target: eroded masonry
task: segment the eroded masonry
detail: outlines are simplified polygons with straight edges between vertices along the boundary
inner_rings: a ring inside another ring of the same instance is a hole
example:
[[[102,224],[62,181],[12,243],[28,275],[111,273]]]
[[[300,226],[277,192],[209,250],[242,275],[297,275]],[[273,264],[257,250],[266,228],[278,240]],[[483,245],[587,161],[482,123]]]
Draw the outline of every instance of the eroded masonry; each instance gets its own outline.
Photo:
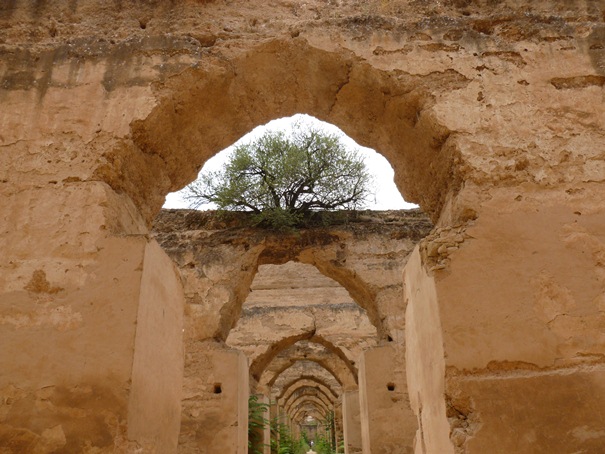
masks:
[[[401,276],[404,266],[419,240],[430,232],[432,225],[426,216],[416,211],[405,212],[343,213],[339,222],[319,220],[318,225],[291,232],[271,232],[264,229],[246,227],[245,217],[232,215],[231,219],[188,210],[161,211],[154,224],[153,236],[176,264],[182,277],[185,299],[185,353],[182,418],[179,439],[179,451],[238,452],[247,448],[247,425],[241,430],[241,418],[248,415],[248,390],[272,407],[268,416],[279,419],[297,435],[308,416],[323,422],[328,414],[335,414],[331,436],[345,444],[347,452],[362,452],[362,440],[367,443],[366,452],[399,452],[402,446],[413,446],[417,425],[407,394],[405,361],[405,306]],[[265,452],[269,453],[270,426],[266,426]]]
[[[605,449],[605,164],[605,5],[595,0],[492,1],[488,0],[193,1],[12,0],[0,3],[0,372],[0,451],[4,453],[246,453],[249,395],[253,395],[294,432],[312,430],[307,422],[331,417],[331,435],[349,453],[479,454],[600,452]],[[393,166],[399,191],[426,212],[366,214],[346,222],[309,227],[294,234],[262,231],[190,211],[159,211],[166,195],[193,180],[206,160],[261,123],[302,112],[337,125],[351,137],[383,154]]]

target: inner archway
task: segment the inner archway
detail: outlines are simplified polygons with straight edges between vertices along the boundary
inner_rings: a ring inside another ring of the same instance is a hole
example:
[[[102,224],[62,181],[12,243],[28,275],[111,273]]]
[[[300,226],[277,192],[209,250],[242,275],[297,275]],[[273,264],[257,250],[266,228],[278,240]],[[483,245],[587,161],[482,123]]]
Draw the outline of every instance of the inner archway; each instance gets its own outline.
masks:
[[[310,48],[304,43],[296,41],[288,44],[276,43],[261,47],[227,68],[219,65],[215,68],[186,71],[175,86],[171,80],[158,92],[162,101],[147,119],[132,124],[134,141],[146,156],[158,157],[163,161],[161,171],[166,178],[157,178],[158,191],[137,194],[137,188],[121,187],[125,192],[132,193],[136,203],[152,207],[156,202],[153,197],[178,188],[192,179],[205,160],[230,143],[240,134],[273,118],[305,112],[338,125],[361,143],[373,145],[393,163],[399,188],[436,217],[445,200],[445,194],[459,182],[453,170],[456,154],[447,130],[441,128],[430,111],[431,99],[428,87],[430,77],[416,78],[398,74],[378,71],[355,60]],[[389,313],[404,313],[397,305],[404,305],[398,289],[381,277],[378,286],[367,279],[367,274],[349,266],[351,262],[342,251],[343,238],[310,237],[264,239],[258,243],[247,241],[230,258],[240,257],[228,265],[236,272],[225,272],[225,261],[215,261],[225,248],[225,244],[198,244],[196,254],[182,256],[178,267],[191,270],[191,281],[198,280],[197,288],[205,291],[192,296],[186,330],[188,350],[204,339],[225,340],[238,319],[254,275],[259,266],[294,261],[310,264],[345,287],[356,302],[365,309],[382,342],[403,338],[392,330],[402,331],[402,317],[389,318]],[[296,54],[306,60],[303,70],[305,89],[292,91],[292,69],[284,62]],[[258,74],[250,68],[260,64],[273,68],[274,74]],[[439,76],[442,87],[444,77],[456,87],[462,81],[454,74]],[[282,92],[278,89],[288,79],[290,87]],[[400,274],[394,264],[392,274]],[[127,168],[123,174],[136,170]],[[213,102],[203,102],[210,96]],[[217,327],[209,332],[215,321]]]
[[[279,375],[297,361],[304,360],[315,362],[330,372],[345,389],[356,388],[357,382],[357,370],[337,347],[319,338],[312,337],[307,340],[300,340],[289,345],[292,339],[288,339],[271,351],[268,357],[264,355],[258,358],[250,367],[251,377],[257,379],[260,386],[272,386]]]
[[[277,397],[280,399],[285,398],[291,391],[299,386],[306,386],[317,387],[322,390],[325,394],[334,398],[338,397],[339,394],[334,391],[329,385],[318,377],[313,376],[309,375],[305,375],[295,378],[289,382],[284,384],[281,388],[281,390]]]
[[[296,362],[279,374],[273,382],[272,386],[275,392],[275,396],[279,399],[283,399],[286,387],[290,387],[303,377],[313,377],[313,379],[323,384],[332,391],[332,395],[336,398],[342,394],[342,388],[334,376],[328,371],[317,363],[311,361],[301,360]]]
[[[348,290],[334,280],[321,273],[316,266],[306,263],[290,261],[281,265],[260,265],[249,287],[249,292],[242,306],[242,315],[230,331],[226,341],[228,345],[250,353],[252,375],[258,379],[262,370],[278,351],[288,347],[301,340],[315,338],[315,342],[322,344],[328,348],[334,349],[333,344],[341,345],[343,350],[337,354],[347,361],[355,361],[354,356],[358,356],[363,349],[376,345],[379,332],[365,311],[352,297]],[[340,331],[330,327],[339,312],[348,314]],[[253,333],[257,335],[255,346],[250,345],[249,338]],[[263,336],[258,336],[260,325],[274,328],[269,330],[262,330]],[[346,333],[353,330],[357,333],[353,341]]]
[[[335,281],[327,278],[311,265],[298,262],[288,262],[282,265],[260,265],[250,287],[250,291],[242,307],[242,315],[227,337],[227,345],[246,353],[249,363],[251,393],[270,405],[269,419],[279,418],[280,413],[291,424],[298,425],[293,415],[298,413],[301,407],[313,402],[322,409],[322,420],[334,417],[343,392],[357,389],[357,369],[355,365],[366,347],[378,345],[378,333],[363,310],[352,299],[350,294]],[[268,443],[268,433],[263,432],[264,443]],[[325,374],[330,377],[331,383],[325,379]],[[336,426],[343,427],[340,419]],[[300,380],[309,376],[311,380]]]
[[[334,405],[335,399],[328,392],[324,391],[321,387],[317,386],[312,386],[302,383],[296,384],[296,386],[289,394],[284,396],[283,399],[286,408],[293,403],[295,398],[304,395],[304,396],[311,395],[318,397],[327,405]]]
[[[234,230],[203,230],[196,219],[204,219],[205,213],[184,211],[165,214],[177,216],[177,222],[189,226],[182,235],[173,230],[158,239],[166,238],[167,249],[178,265],[184,282],[189,303],[186,331],[189,335],[186,347],[189,360],[185,367],[186,383],[195,382],[202,371],[198,367],[197,351],[203,355],[204,340],[213,342],[209,328],[213,319],[227,334],[227,344],[246,353],[252,365],[258,357],[254,370],[264,370],[260,366],[279,354],[279,346],[286,347],[314,338],[339,348],[342,353],[336,355],[340,361],[346,360],[356,369],[361,354],[382,345],[399,345],[403,336],[395,334],[402,319],[404,301],[402,295],[401,272],[408,255],[415,244],[415,237],[402,240],[401,229],[408,223],[381,226],[379,244],[370,239],[378,234],[366,231],[332,230],[328,235],[322,230],[292,234],[256,233],[234,241]],[[330,373],[315,363],[316,371],[293,366],[285,370],[273,381],[270,377],[258,392],[265,393],[267,403],[281,393],[280,384],[289,383],[295,378],[290,371],[324,378],[317,369]],[[340,396],[345,396],[343,388],[333,376],[331,387]],[[355,401],[353,386],[345,385],[348,402]],[[363,301],[369,309],[374,307],[374,319],[359,306],[358,301]],[[274,301],[284,301],[285,307],[277,312]],[[187,417],[187,427],[195,426],[196,420]],[[255,299],[257,304],[247,309],[248,302]],[[188,245],[184,248],[170,249],[178,244]],[[327,277],[331,272],[339,279],[332,280]],[[313,298],[304,293],[313,289]],[[348,288],[344,290],[339,281],[346,283]],[[373,320],[379,320],[378,328],[372,324]],[[330,284],[315,285],[323,280]],[[193,401],[186,401],[185,406],[193,405]],[[342,310],[350,315],[343,318]],[[341,295],[332,293],[337,288]],[[405,369],[397,368],[399,375]]]

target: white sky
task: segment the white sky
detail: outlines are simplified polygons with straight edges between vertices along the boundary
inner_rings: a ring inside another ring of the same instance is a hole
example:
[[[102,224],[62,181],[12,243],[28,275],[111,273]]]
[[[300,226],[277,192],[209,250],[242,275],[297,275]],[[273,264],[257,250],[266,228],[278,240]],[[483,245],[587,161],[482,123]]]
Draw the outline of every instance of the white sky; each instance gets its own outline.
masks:
[[[347,147],[357,149],[363,157],[366,165],[374,180],[375,195],[370,198],[365,208],[375,210],[404,209],[418,208],[416,205],[404,201],[394,183],[394,171],[386,159],[372,149],[360,146],[352,139],[344,134],[338,127],[304,114],[298,114],[291,117],[276,119],[262,126],[257,127],[243,137],[231,146],[220,152],[206,162],[202,170],[218,170],[222,167],[228,155],[235,145],[251,141],[261,136],[268,130],[289,130],[295,122],[299,121],[320,128],[326,132],[339,135],[342,141]],[[188,203],[183,200],[179,191],[167,195],[164,208],[189,208]],[[213,209],[217,207],[210,205],[204,205],[199,209]]]

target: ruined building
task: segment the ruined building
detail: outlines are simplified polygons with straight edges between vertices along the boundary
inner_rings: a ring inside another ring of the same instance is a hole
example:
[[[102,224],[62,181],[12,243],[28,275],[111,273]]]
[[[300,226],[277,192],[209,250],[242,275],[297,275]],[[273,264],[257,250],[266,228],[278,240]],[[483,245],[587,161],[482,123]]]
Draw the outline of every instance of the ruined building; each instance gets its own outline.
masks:
[[[351,454],[605,453],[605,4],[598,0],[269,0],[7,0],[0,2],[0,453],[246,453],[249,394],[269,404],[272,413],[299,431],[307,421],[333,414],[333,434]],[[304,229],[294,234],[274,234],[187,211],[160,211],[166,195],[193,180],[205,161],[257,125],[302,112],[337,125],[359,143],[374,148],[391,162],[399,191],[426,212],[365,214],[342,223]]]

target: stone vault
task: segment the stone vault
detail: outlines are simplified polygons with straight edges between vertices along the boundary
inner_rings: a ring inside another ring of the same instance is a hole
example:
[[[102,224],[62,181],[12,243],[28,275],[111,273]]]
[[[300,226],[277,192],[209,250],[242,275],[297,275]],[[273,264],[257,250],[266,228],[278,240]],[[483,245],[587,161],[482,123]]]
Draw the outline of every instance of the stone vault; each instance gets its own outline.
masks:
[[[269,365],[285,350],[306,354],[298,342],[350,362],[358,381],[332,401],[328,374],[321,378],[326,394],[313,396],[317,413],[322,405],[342,409],[343,434],[354,438],[353,422],[361,427],[353,448],[369,452],[462,453],[599,452],[604,449],[605,261],[605,101],[605,9],[602,2],[585,0],[539,0],[531,2],[464,0],[214,1],[11,0],[0,3],[0,408],[0,448],[7,452],[245,452],[246,435],[231,428],[246,426],[246,399],[254,383],[245,354],[225,347],[259,267],[293,260],[310,265],[343,287],[376,330],[375,345],[357,357],[310,331],[289,334],[301,338],[260,358]],[[427,212],[434,226],[425,238],[412,232],[389,238],[388,249],[372,250],[393,265],[373,274],[362,241],[349,243],[346,265],[335,233],[253,241],[224,231],[219,237],[198,231],[186,256],[171,255],[170,234],[162,238],[163,250],[149,230],[167,194],[190,182],[207,159],[257,125],[293,113],[307,113],[335,124],[360,143],[374,148],[391,162],[400,192]],[[403,433],[410,434],[408,444],[371,442]],[[290,366],[302,377],[315,366],[301,362]],[[204,446],[211,421],[218,448]],[[292,379],[284,376],[273,383],[283,389]],[[390,418],[393,401],[406,403]]]

